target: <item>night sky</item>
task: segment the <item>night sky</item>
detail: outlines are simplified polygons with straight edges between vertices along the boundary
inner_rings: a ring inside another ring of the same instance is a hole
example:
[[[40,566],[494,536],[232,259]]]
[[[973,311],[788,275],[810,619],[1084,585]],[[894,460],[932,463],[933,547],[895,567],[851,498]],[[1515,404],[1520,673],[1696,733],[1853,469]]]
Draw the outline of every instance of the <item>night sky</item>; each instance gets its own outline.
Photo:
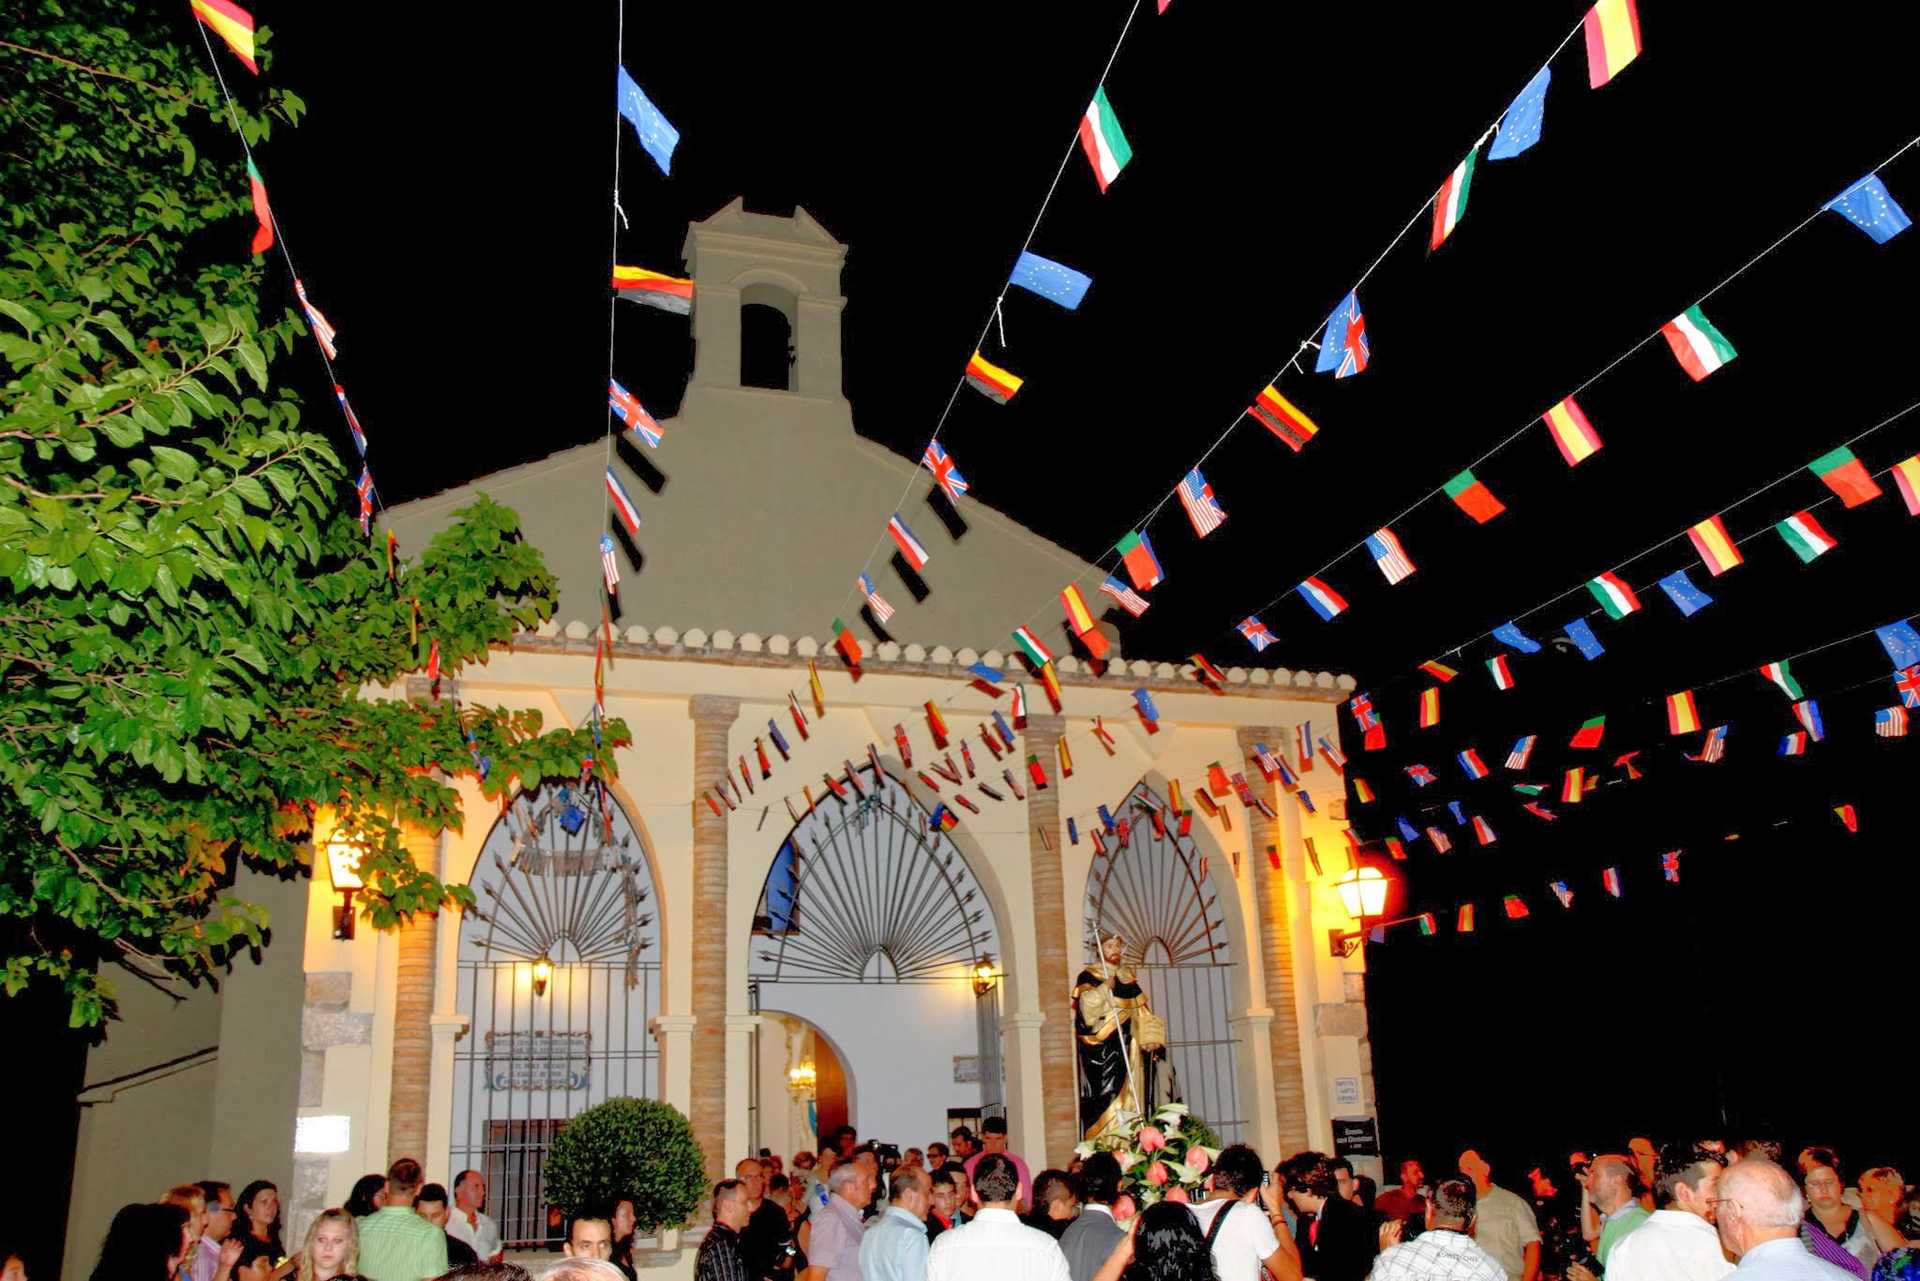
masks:
[[[1424,214],[1362,289],[1373,365],[1356,379],[1289,373],[1280,386],[1322,429],[1299,456],[1247,419],[1204,467],[1230,519],[1201,545],[1173,503],[1150,528],[1168,577],[1145,620],[1120,627],[1129,654],[1348,672],[1375,694],[1390,731],[1385,753],[1346,749],[1381,798],[1351,812],[1367,840],[1392,833],[1393,815],[1463,797],[1502,837],[1486,851],[1443,815],[1455,852],[1395,865],[1407,910],[1439,913],[1438,938],[1398,929],[1369,958],[1384,1141],[1436,1161],[1462,1138],[1490,1143],[1505,1181],[1571,1147],[1610,1148],[1627,1137],[1775,1127],[1790,1144],[1829,1138],[1855,1159],[1920,1153],[1909,1122],[1885,1123],[1910,957],[1899,927],[1918,888],[1906,805],[1914,742],[1874,739],[1870,709],[1893,701],[1886,656],[1869,635],[1794,663],[1829,732],[1803,759],[1776,758],[1788,701],[1749,669],[1920,610],[1915,521],[1894,492],[1858,510],[1817,509],[1838,550],[1803,566],[1767,527],[1828,492],[1804,471],[1727,517],[1748,562],[1712,583],[1683,539],[1624,570],[1646,608],[1623,622],[1591,618],[1608,654],[1593,663],[1551,640],[1594,605],[1583,591],[1523,620],[1548,651],[1514,659],[1516,690],[1491,689],[1484,632],[1717,511],[1918,400],[1908,302],[1920,281],[1920,230],[1880,246],[1821,205],[1920,132],[1912,85],[1914,6],[1641,0],[1645,53],[1610,85],[1590,91],[1580,38],[1555,57],[1542,142],[1517,159],[1479,162],[1464,222],[1430,255]],[[1583,2],[1373,8],[1145,0],[1106,83],[1135,159],[1104,196],[1076,151],[1031,247],[1095,278],[1078,313],[1014,291],[992,356],[1029,380],[1006,408],[964,391],[942,436],[983,502],[1095,558],[1160,499],[1307,337],[1579,20]],[[340,330],[340,373],[373,442],[372,464],[389,503],[433,492],[603,433],[615,15],[611,3],[506,11],[260,0],[271,78],[302,93],[312,115],[260,150],[280,222],[311,293]],[[1126,15],[1128,5],[782,6],[631,5],[623,62],[684,137],[668,179],[622,131],[620,261],[676,273],[686,226],[742,194],[755,211],[808,210],[848,245],[845,379],[860,433],[917,457],[990,310]],[[1703,305],[1739,358],[1695,385],[1656,337],[1579,394],[1605,448],[1570,470],[1537,417],[1810,216],[1812,222]],[[1420,571],[1390,588],[1361,553],[1324,571],[1353,607],[1330,624],[1284,593],[1530,421],[1515,443],[1475,469],[1510,510],[1478,527],[1441,497],[1393,523]],[[675,412],[692,357],[684,319],[622,307],[615,369],[661,418]],[[1520,812],[1499,762],[1523,732],[1542,735],[1529,778],[1554,785],[1568,764],[1599,766],[1610,783],[1551,825]],[[1726,761],[1690,764],[1666,737],[1660,695],[1726,677],[1699,695],[1705,724],[1731,723]],[[1437,729],[1414,730],[1415,663],[1464,644]],[[1918,412],[1855,446],[1874,471],[1920,450]],[[1717,603],[1683,620],[1652,580],[1684,565]],[[1882,172],[1896,198],[1920,214],[1920,149]],[[1256,607],[1281,641],[1257,660],[1231,626]],[[1607,713],[1601,751],[1567,751],[1575,726]],[[316,361],[296,372],[322,422],[332,407]],[[1058,612],[1048,600],[1006,600],[1005,627]],[[1495,777],[1467,785],[1452,755],[1471,744]],[[1647,779],[1613,786],[1615,756],[1638,747]],[[1477,900],[1480,932],[1454,937],[1453,906]],[[1659,852],[1685,848],[1679,886],[1661,884]],[[1442,780],[1416,797],[1401,768],[1417,760]],[[1502,921],[1498,898],[1525,895],[1531,920]],[[1848,837],[1830,808],[1857,804],[1863,831]],[[1598,873],[1619,865],[1626,895],[1607,901]],[[1564,912],[1546,886],[1564,876],[1577,892]],[[796,493],[796,521],[832,493]]]

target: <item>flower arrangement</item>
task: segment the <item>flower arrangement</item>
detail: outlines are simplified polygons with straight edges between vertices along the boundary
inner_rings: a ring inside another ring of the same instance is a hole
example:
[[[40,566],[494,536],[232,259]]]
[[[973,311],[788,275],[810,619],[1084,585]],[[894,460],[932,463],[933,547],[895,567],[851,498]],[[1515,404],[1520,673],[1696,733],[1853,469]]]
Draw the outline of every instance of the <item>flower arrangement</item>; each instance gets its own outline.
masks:
[[[1148,1206],[1163,1200],[1184,1203],[1194,1200],[1220,1148],[1203,1145],[1182,1130],[1190,1116],[1186,1104],[1170,1103],[1157,1110],[1150,1119],[1127,1115],[1120,1118],[1116,1128],[1078,1145],[1075,1152],[1082,1158],[1103,1150],[1114,1156],[1122,1170],[1121,1193],[1113,1205],[1115,1219],[1123,1223]]]

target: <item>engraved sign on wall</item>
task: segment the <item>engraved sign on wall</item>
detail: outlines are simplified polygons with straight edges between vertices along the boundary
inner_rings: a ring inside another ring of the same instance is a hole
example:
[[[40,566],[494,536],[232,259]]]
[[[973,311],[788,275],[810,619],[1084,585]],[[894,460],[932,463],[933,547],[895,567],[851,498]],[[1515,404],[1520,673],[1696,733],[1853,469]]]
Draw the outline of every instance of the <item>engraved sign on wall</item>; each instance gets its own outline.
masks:
[[[525,1031],[487,1033],[486,1089],[492,1090],[582,1090],[588,1087],[591,1057],[591,1032],[568,1032]]]

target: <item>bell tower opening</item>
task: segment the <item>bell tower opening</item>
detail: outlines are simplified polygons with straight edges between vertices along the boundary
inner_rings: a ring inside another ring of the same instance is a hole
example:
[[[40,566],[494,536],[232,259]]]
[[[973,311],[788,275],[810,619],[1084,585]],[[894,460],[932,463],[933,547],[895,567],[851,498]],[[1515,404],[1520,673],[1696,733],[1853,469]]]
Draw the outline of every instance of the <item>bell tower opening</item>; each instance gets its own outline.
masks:
[[[787,391],[793,391],[793,374],[798,358],[796,339],[797,298],[791,293],[771,284],[757,283],[741,289],[740,332],[740,374],[742,387]]]

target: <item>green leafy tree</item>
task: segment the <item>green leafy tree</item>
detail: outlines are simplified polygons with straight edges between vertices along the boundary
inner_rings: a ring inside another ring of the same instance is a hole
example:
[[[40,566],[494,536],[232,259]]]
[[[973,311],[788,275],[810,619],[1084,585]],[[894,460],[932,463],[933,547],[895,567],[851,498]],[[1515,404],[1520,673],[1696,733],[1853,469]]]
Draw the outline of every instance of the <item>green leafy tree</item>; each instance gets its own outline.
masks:
[[[385,551],[360,533],[342,461],[274,370],[306,337],[283,274],[245,251],[253,224],[235,122],[251,145],[298,121],[304,104],[263,77],[254,108],[228,115],[185,7],[93,0],[81,7],[40,0],[0,9],[0,188],[5,195],[0,283],[0,915],[17,925],[0,979],[10,994],[36,979],[65,985],[76,1027],[111,1016],[112,988],[96,971],[103,957],[187,980],[214,972],[237,947],[260,944],[266,915],[230,893],[238,859],[278,868],[308,862],[317,807],[334,806],[367,840],[362,908],[379,927],[470,898],[412,863],[400,842],[401,824],[457,828],[462,814],[449,776],[476,772],[467,740],[492,763],[481,786],[491,796],[578,773],[592,742],[587,730],[545,731],[537,714],[366,694],[400,691],[436,641],[448,673],[553,614],[556,584],[510,510],[483,499],[390,574]]]
[[[681,1226],[690,1218],[707,1191],[702,1151],[685,1116],[672,1106],[654,1100],[619,1097],[594,1106],[569,1119],[554,1141],[543,1168],[543,1189],[548,1199],[571,1215],[586,1212],[607,1213],[618,1199],[632,1199],[639,1232]]]

